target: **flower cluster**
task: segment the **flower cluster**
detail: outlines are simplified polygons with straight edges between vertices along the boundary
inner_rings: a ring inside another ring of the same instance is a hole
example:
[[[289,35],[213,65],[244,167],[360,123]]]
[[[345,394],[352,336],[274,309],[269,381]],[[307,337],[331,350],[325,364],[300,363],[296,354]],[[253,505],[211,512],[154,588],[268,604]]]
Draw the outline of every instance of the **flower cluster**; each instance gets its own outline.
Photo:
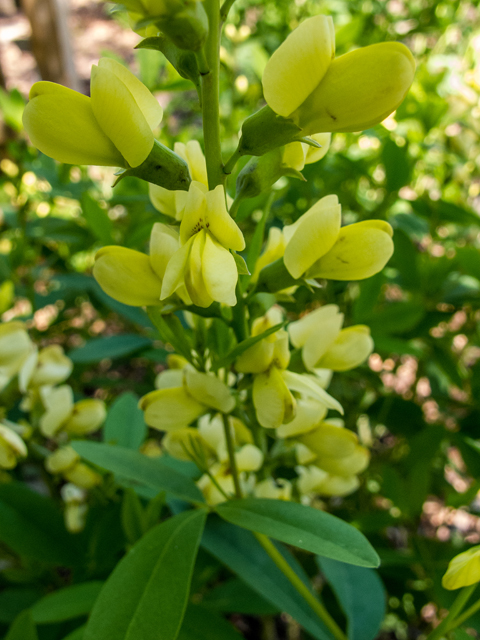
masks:
[[[12,403],[20,395],[21,399],[19,406],[26,416],[16,423],[4,418],[0,422],[0,469],[13,470],[18,462],[28,456],[30,447],[45,457],[45,469],[54,476],[68,482],[62,488],[62,494],[76,497],[65,501],[65,519],[70,530],[79,531],[83,526],[87,508],[87,490],[101,483],[102,479],[98,473],[80,461],[79,457],[68,444],[69,439],[84,436],[98,431],[106,418],[106,407],[102,400],[88,398],[75,401],[72,387],[64,383],[72,373],[73,364],[59,345],[50,345],[40,349],[32,342],[23,323],[16,321],[0,324],[0,372],[2,384],[0,389]]]

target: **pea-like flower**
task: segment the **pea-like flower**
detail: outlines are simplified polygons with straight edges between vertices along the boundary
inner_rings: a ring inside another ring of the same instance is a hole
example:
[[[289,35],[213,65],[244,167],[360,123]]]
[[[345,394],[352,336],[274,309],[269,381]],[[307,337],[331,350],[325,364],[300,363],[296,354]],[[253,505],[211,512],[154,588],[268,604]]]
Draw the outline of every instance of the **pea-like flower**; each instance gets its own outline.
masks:
[[[65,354],[63,348],[59,345],[51,345],[39,350],[35,349],[24,364],[19,375],[19,387],[22,392],[26,392],[28,388],[37,388],[46,385],[55,385],[65,381],[70,375],[73,369],[73,362]]]
[[[145,421],[149,426],[167,432],[182,429],[188,426],[191,422],[212,409],[225,413],[231,412],[235,405],[235,400],[231,394],[229,388],[218,378],[212,375],[199,372],[190,367],[186,367],[182,370],[178,369],[171,369],[161,373],[157,378],[156,383],[158,389],[147,394],[140,399],[139,406],[144,412]]]
[[[297,321],[290,323],[288,327],[290,338],[294,346],[302,349],[302,359],[307,369],[321,368],[336,371],[346,371],[361,365],[371,353],[374,345],[368,327],[364,325],[356,325],[342,330],[343,316],[336,305],[331,304],[323,306],[304,316]]]
[[[286,244],[284,259],[285,267],[292,276],[297,279],[303,276],[310,278],[323,278],[337,280],[358,280],[368,278],[381,270],[393,254],[393,230],[387,222],[379,220],[368,220],[341,227],[341,208],[336,195],[328,195],[320,200],[294,223],[283,228]]]
[[[223,186],[218,186],[212,191],[208,191],[204,185],[198,182],[191,183],[180,228],[180,247],[171,258],[165,271],[161,294],[162,301],[184,286],[194,304],[206,308],[215,301],[231,306],[236,304],[235,288],[238,278],[238,274],[235,260],[230,250],[241,251],[246,247],[242,232],[227,212],[225,201],[225,194]]]
[[[86,489],[90,489],[102,482],[102,476],[85,464],[80,461],[80,457],[72,447],[68,446],[64,446],[59,448],[45,459],[45,466],[48,472],[54,474],[60,474],[68,481],[79,487]]]
[[[452,590],[472,585],[480,581],[480,545],[477,545],[454,557],[450,562],[447,571],[442,579],[442,586],[447,589]]]
[[[307,134],[332,131],[362,131],[383,120],[401,104],[413,80],[415,69],[414,59],[410,51],[401,43],[389,42],[371,45],[335,58],[335,41],[333,21],[330,17],[320,15],[305,20],[288,37],[274,53],[266,65],[263,77],[263,85],[266,102],[275,113],[290,119]]]
[[[40,388],[40,394],[45,410],[39,422],[41,434],[51,438],[61,431],[76,435],[85,435],[97,431],[106,418],[106,408],[104,402],[97,399],[86,399],[73,403],[73,391],[69,385],[61,385],[60,387],[54,388],[47,386]]]
[[[91,83],[91,98],[60,85],[43,81],[35,83],[30,90],[30,100],[24,111],[23,122],[33,144],[48,156],[66,163],[126,167],[137,167],[146,160],[154,145],[153,129],[161,122],[162,108],[147,88],[124,66],[110,58],[100,58],[98,66],[92,66]]]
[[[155,223],[152,229],[148,256],[138,251],[119,246],[105,246],[96,253],[93,275],[104,291],[114,299],[131,306],[142,306],[161,305],[160,299],[162,284],[168,262],[179,248],[179,234],[175,228],[160,223]],[[184,287],[179,287],[177,294],[187,303],[192,303]]]
[[[15,321],[7,323],[0,324],[0,391],[18,374],[31,354],[33,353],[35,349],[22,322]]]
[[[27,457],[28,452],[25,443],[21,437],[11,428],[5,424],[0,423],[0,469],[13,469],[16,465],[19,459]]]

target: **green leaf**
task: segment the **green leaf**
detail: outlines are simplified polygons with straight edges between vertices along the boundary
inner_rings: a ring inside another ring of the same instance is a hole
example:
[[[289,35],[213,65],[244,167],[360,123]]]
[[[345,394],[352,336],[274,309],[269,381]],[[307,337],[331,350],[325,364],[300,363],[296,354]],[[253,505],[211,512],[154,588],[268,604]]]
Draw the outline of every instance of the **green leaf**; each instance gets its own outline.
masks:
[[[279,609],[268,602],[257,593],[247,586],[244,582],[237,578],[233,578],[214,588],[205,595],[202,600],[202,605],[217,611],[250,615],[273,615],[279,612]]]
[[[80,584],[73,585],[52,593],[37,601],[31,609],[32,616],[35,623],[40,624],[56,623],[75,618],[80,616],[89,614],[99,594],[104,583],[100,581],[91,581]]]
[[[143,536],[146,531],[146,515],[140,500],[138,496],[133,489],[126,489],[123,497],[121,514],[122,526],[128,541],[133,544],[139,540]]]
[[[187,604],[194,564],[207,513],[202,510],[185,512],[173,517],[151,529],[130,551],[117,566],[105,584],[92,612],[85,634],[85,640],[153,640],[175,640],[180,628]]]
[[[249,587],[269,602],[276,608],[289,614],[303,626],[305,630],[317,640],[332,640],[332,636],[304,599],[294,588],[288,580],[261,546],[252,533],[224,522],[220,518],[209,517],[202,541],[202,546],[212,555],[238,575]],[[300,564],[283,546],[277,545],[278,549],[303,582],[310,588],[309,580]]]
[[[190,345],[190,336],[185,331],[178,317],[172,314],[166,315],[162,315],[161,311],[156,307],[149,307],[148,310],[149,317],[157,329],[163,342],[171,344],[177,353],[182,354],[190,363],[192,360],[192,355]]]
[[[350,565],[325,558],[317,557],[317,562],[334,592],[347,619],[348,640],[374,640],[377,636],[386,613],[386,593],[382,582],[375,570]]]
[[[125,334],[93,339],[88,341],[81,347],[74,349],[67,354],[74,363],[88,364],[95,363],[107,358],[113,359],[123,357],[131,354],[144,348],[151,347],[152,341],[148,338],[134,334]]]
[[[373,334],[377,333],[379,334],[402,333],[407,332],[415,328],[425,315],[425,309],[423,303],[422,302],[398,302],[392,303],[382,309],[377,310],[374,314],[364,317],[363,321],[370,326]]]
[[[107,211],[101,207],[97,201],[87,192],[82,195],[81,202],[83,215],[93,235],[105,245],[109,245],[114,243],[112,234],[113,230],[113,222],[109,217]]]
[[[10,623],[24,610],[29,608],[40,598],[42,594],[38,589],[26,588],[10,587],[12,588],[4,588],[0,593],[0,623]]]
[[[146,38],[136,45],[135,49],[148,49],[162,52],[167,59],[182,77],[192,81],[199,90],[200,88],[200,78],[196,56],[193,52],[180,49],[174,45],[170,39],[162,34],[158,36]]]
[[[14,621],[5,637],[5,640],[38,640],[37,632],[30,611],[24,611]]]
[[[138,406],[138,396],[131,392],[127,392],[117,397],[109,410],[103,431],[103,438],[105,443],[122,446],[134,450],[139,448],[144,441],[148,431],[143,417],[143,413]]]
[[[285,325],[285,321],[276,325],[256,336],[251,337],[241,342],[225,356],[216,362],[216,368],[222,368],[227,366],[230,364],[240,355],[246,350],[260,341],[266,338],[280,329]]]
[[[200,503],[204,502],[202,493],[191,479],[176,471],[167,463],[160,458],[156,459],[149,458],[138,452],[126,448],[108,445],[101,443],[82,441],[75,441],[70,444],[86,460],[113,473],[118,474],[127,479],[144,484],[158,491],[166,491],[184,500],[195,503]]]
[[[66,636],[63,640],[83,640],[86,627],[86,625],[82,625],[82,626],[76,629]]]
[[[0,484],[0,540],[20,555],[46,563],[60,565],[73,566],[82,561],[82,556],[77,544],[75,537],[67,532],[61,513],[57,509],[52,500],[29,489],[26,485],[15,482]]]
[[[379,565],[378,555],[363,534],[351,525],[332,515],[302,504],[270,499],[248,498],[221,503],[216,508],[218,514],[227,521],[255,532],[257,532],[316,554],[359,566],[374,567]]]
[[[237,269],[238,274],[241,275],[251,275],[244,258],[239,254],[233,251],[233,255]]]
[[[241,640],[243,637],[229,622],[219,615],[212,612],[202,606],[194,605],[189,605],[186,612],[180,632],[178,636],[178,640]]]
[[[382,158],[386,174],[386,186],[388,192],[397,191],[402,187],[409,183],[411,170],[407,152],[407,147],[399,147],[392,139],[387,139],[382,152]]]

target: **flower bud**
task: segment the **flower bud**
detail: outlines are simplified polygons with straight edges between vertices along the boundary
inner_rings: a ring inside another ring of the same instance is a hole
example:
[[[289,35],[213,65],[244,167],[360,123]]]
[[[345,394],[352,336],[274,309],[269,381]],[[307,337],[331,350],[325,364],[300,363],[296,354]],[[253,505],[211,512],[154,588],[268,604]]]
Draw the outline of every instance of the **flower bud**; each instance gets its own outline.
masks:
[[[13,469],[20,458],[25,458],[28,454],[27,448],[22,438],[12,429],[5,425],[0,423],[0,469]]]
[[[264,498],[288,501],[291,499],[292,487],[291,483],[287,480],[280,478],[275,479],[271,477],[269,477],[256,485],[254,491],[255,496],[259,498]]]
[[[86,399],[78,402],[74,405],[71,413],[68,419],[63,426],[63,430],[74,435],[84,435],[92,433],[98,430],[105,420],[107,414],[105,404],[103,401],[96,399]]]

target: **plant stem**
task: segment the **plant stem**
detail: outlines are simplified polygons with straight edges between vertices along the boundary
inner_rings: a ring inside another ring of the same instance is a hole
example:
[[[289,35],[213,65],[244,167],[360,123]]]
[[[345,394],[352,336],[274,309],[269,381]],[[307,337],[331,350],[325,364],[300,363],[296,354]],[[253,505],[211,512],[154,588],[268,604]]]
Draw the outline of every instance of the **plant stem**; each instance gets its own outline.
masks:
[[[245,310],[245,304],[244,297],[240,281],[238,281],[236,287],[237,304],[232,309],[232,327],[238,342],[241,342],[247,338],[249,333],[247,320]]]
[[[448,630],[457,626],[455,619],[462,610],[470,597],[477,586],[477,582],[476,584],[463,588],[460,592],[452,605],[448,614],[444,619],[433,631],[429,636],[427,640],[438,640],[445,635]]]
[[[254,533],[255,536],[270,557],[298,592],[310,606],[337,640],[347,640],[346,636],[339,627],[327,611],[324,606],[315,596],[288,563],[268,537],[259,533]]]
[[[232,172],[237,162],[241,157],[241,154],[238,148],[236,150],[226,163],[224,167],[224,173],[228,175],[230,175]]]
[[[205,46],[206,61],[209,69],[208,73],[201,75],[204,142],[209,188],[211,190],[217,186],[225,184],[226,177],[223,171],[223,164],[221,152],[219,108],[219,80],[220,62],[219,58],[220,36],[220,5],[219,0],[205,0],[204,4],[209,20],[209,34]]]
[[[229,421],[229,416],[226,414],[222,414],[225,435],[228,454],[229,458],[230,468],[232,475],[234,483],[235,491],[235,495],[237,499],[241,499],[243,496],[240,484],[238,471],[235,458],[233,441]]]
[[[480,599],[475,603],[461,615],[456,618],[449,626],[447,630],[448,631],[461,625],[480,609]]]
[[[222,24],[224,23],[233,4],[234,4],[235,0],[225,0],[220,10],[220,15]]]

